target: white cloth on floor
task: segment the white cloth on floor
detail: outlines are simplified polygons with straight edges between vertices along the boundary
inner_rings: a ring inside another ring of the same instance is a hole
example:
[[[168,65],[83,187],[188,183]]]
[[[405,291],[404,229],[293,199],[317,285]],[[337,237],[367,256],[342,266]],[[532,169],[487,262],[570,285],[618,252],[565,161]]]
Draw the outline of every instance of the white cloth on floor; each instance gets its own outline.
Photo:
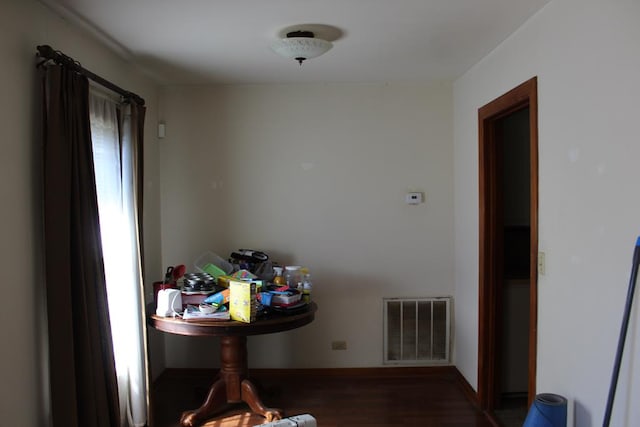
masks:
[[[314,417],[308,414],[304,414],[286,418],[269,423],[255,426],[253,427],[317,427],[316,421]]]

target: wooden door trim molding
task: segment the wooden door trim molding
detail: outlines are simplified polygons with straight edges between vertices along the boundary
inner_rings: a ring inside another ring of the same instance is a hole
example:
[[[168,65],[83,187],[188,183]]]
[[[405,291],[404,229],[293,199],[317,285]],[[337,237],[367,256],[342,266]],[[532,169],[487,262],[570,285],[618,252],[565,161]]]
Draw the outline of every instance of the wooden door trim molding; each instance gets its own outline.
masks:
[[[496,154],[496,147],[489,142],[494,139],[493,131],[495,121],[524,108],[529,107],[530,141],[530,196],[531,200],[530,215],[530,300],[529,327],[528,400],[531,405],[536,392],[537,318],[537,270],[538,234],[538,121],[537,78],[534,77],[482,107],[478,111],[479,139],[479,329],[478,352],[478,400],[482,409],[493,411],[494,394],[493,381],[489,380],[495,377],[495,337],[496,313],[495,289],[491,284],[497,273],[491,262],[494,258],[497,249],[492,241],[486,237],[495,225],[495,216],[491,211],[491,203],[495,200],[497,187],[491,160]]]

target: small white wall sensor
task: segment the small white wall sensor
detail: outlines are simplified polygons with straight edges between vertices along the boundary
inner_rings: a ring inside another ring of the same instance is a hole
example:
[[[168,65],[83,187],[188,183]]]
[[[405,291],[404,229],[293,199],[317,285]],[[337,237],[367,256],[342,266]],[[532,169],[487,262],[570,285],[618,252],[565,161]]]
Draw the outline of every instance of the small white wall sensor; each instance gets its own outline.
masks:
[[[408,192],[405,197],[405,201],[406,203],[411,205],[415,205],[419,204],[423,202],[423,197],[421,192]]]

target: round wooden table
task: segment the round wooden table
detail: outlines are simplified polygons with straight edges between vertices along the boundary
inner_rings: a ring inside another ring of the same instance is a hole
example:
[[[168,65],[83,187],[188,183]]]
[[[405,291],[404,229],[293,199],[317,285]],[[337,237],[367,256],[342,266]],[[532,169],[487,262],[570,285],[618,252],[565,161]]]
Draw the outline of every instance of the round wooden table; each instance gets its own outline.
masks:
[[[160,317],[154,314],[148,316],[148,322],[151,327],[164,332],[181,335],[192,336],[215,336],[221,338],[220,356],[221,362],[221,368],[203,404],[196,410],[183,412],[181,419],[181,425],[185,427],[194,427],[202,423],[228,404],[243,402],[247,403],[253,412],[260,414],[270,421],[283,418],[283,410],[265,407],[260,399],[256,388],[248,378],[247,348],[246,344],[247,336],[273,333],[296,329],[312,322],[318,306],[313,302],[308,305],[304,311],[293,314],[285,314],[273,313],[255,322],[247,323],[232,321],[187,321],[177,318]]]

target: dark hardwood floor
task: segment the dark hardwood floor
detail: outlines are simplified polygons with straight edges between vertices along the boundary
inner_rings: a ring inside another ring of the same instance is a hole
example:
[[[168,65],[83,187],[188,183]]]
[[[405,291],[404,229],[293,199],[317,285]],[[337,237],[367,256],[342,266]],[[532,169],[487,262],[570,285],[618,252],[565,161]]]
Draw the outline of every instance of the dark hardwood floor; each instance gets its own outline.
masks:
[[[300,370],[252,370],[251,378],[258,387],[263,402],[266,406],[284,409],[285,417],[308,413],[315,417],[319,427],[336,427],[465,426],[489,427],[493,425],[474,407],[465,394],[463,385],[459,382],[454,367],[417,369],[408,368],[374,369]],[[198,408],[203,401],[215,375],[215,371],[193,370],[168,370],[161,375],[152,387],[152,427],[178,427],[181,411]],[[249,427],[266,423],[263,417],[250,413],[246,404],[237,404],[213,417],[203,426],[212,427]]]

